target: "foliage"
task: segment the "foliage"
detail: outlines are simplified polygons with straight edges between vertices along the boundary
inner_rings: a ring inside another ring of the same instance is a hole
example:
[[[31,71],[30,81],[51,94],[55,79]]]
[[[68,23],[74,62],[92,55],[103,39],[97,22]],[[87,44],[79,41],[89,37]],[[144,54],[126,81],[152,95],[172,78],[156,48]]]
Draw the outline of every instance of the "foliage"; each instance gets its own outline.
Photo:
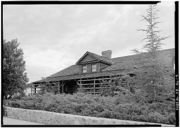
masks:
[[[3,108],[2,106],[3,111],[1,112],[3,112],[3,116],[7,116],[7,110],[5,106],[3,104]]]
[[[148,9],[146,11],[146,15],[142,15],[143,19],[146,23],[147,24],[145,28],[138,30],[145,32],[146,35],[144,39],[142,39],[146,41],[146,43],[143,47],[143,50],[147,52],[146,54],[148,59],[149,65],[147,66],[141,67],[142,71],[143,72],[139,73],[139,77],[138,80],[141,81],[142,86],[143,84],[142,91],[142,92],[148,102],[154,102],[156,101],[159,94],[160,94],[160,90],[163,90],[162,88],[160,89],[160,86],[164,84],[164,79],[165,75],[163,71],[164,67],[159,61],[158,54],[158,50],[160,50],[162,45],[162,41],[166,39],[168,37],[161,37],[159,33],[158,26],[158,25],[160,22],[158,21],[159,17],[157,17],[157,13],[158,11],[156,5],[150,5]],[[143,53],[135,48],[134,52],[140,54],[138,53]],[[143,60],[138,63],[146,63],[145,60]]]
[[[8,99],[6,98],[11,98],[15,93],[20,95],[23,94],[25,87],[27,80],[28,82],[27,76],[25,70],[25,62],[23,59],[23,53],[22,49],[18,48],[19,46],[19,42],[18,44],[17,40],[5,41],[4,39],[3,44],[3,75],[2,80],[3,94],[3,98]]]
[[[12,99],[7,101],[6,104],[8,106],[21,108],[32,109],[36,109],[56,112],[63,113],[79,115],[98,117],[113,118],[117,119],[130,120],[142,121],[153,122],[166,123],[171,124],[175,124],[174,103],[175,102],[162,103],[158,102],[149,104],[149,103],[136,102],[136,98],[134,98],[128,95],[121,94],[111,97],[113,96],[103,96],[86,94],[82,93],[78,93],[73,95],[67,94],[60,94],[54,95],[50,93],[49,93],[42,95],[36,95],[32,96],[24,97],[19,100],[20,99]]]
[[[146,22],[146,28],[140,29],[138,30],[144,32],[146,35],[144,39],[142,40],[146,40],[147,43],[145,44],[143,48],[147,50],[149,54],[150,53],[153,57],[154,55],[155,57],[156,51],[160,49],[162,45],[162,42],[160,42],[164,40],[169,37],[165,36],[167,37],[161,37],[159,33],[160,33],[160,30],[158,28],[158,24],[161,23],[157,20],[159,20],[159,17],[157,17],[158,9],[157,10],[157,5],[150,5],[148,9],[146,11],[146,15],[144,15],[142,16],[144,21]],[[133,50],[133,51],[137,53],[142,53],[138,50],[137,49]]]
[[[101,96],[113,96],[118,95],[123,93],[124,94],[133,95],[135,94],[135,90],[133,86],[130,86],[129,82],[131,81],[132,83],[132,79],[131,78],[127,76],[122,76],[124,77],[113,79],[112,81],[111,79],[107,82],[108,81],[104,81],[103,84],[108,84],[109,88],[102,88],[101,91]],[[127,82],[126,84],[122,84],[123,82],[121,81]]]
[[[41,94],[48,93],[58,94],[60,91],[60,86],[61,86],[63,85],[48,83],[50,82],[47,82],[41,85]],[[45,80],[45,79],[44,78],[44,80]],[[62,84],[63,84],[63,83],[62,82]]]

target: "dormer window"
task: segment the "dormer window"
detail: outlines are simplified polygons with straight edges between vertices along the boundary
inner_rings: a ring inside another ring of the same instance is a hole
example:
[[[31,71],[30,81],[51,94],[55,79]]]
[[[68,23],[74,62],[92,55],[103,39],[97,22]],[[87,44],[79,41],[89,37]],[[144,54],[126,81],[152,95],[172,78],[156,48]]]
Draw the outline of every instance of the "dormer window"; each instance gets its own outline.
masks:
[[[94,64],[92,66],[92,72],[97,72],[97,66],[98,65]]]
[[[83,73],[87,73],[87,65],[86,65],[84,66],[83,67]]]

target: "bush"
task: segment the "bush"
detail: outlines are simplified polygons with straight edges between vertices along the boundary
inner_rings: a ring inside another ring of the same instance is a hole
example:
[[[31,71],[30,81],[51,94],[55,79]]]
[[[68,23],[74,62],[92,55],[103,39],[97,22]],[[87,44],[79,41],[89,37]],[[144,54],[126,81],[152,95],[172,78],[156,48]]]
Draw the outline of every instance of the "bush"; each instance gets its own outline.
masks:
[[[173,103],[163,103],[155,102],[150,104],[145,102],[136,102],[136,98],[131,95],[127,94],[119,94],[113,97],[109,96],[87,95],[83,93],[78,93],[73,95],[67,94],[59,94],[55,95],[49,93],[42,95],[38,95],[26,97],[22,97],[21,99],[15,99],[4,102],[7,106],[22,108],[29,109],[36,109],[49,111],[63,113],[90,116],[119,119],[129,120],[144,121],[151,122],[164,123],[175,124],[175,120],[174,105]]]
[[[22,108],[29,109],[37,109],[35,106],[35,104],[33,100],[28,100],[30,101],[21,101],[20,106],[21,104]]]
[[[3,116],[7,116],[7,108],[6,110],[5,106],[3,106]]]
[[[175,124],[176,122],[175,113],[170,113],[167,118],[169,124]]]
[[[8,101],[7,105],[13,107],[17,108],[21,108],[22,107],[19,102],[20,101]]]
[[[96,115],[99,117],[111,118],[114,117],[114,112],[107,110],[106,110]]]
[[[165,120],[166,120],[164,116],[157,112],[152,112],[148,114],[148,120],[151,122],[159,122],[157,123],[165,122]]]

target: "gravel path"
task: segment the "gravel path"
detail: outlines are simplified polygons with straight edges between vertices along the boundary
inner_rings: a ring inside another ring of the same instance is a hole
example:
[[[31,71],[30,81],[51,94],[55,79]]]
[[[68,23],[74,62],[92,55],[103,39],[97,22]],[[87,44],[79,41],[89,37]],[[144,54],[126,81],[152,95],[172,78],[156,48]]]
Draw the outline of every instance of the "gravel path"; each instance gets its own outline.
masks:
[[[43,125],[43,124],[32,122],[21,120],[11,118],[7,117],[3,117],[3,124],[6,125]]]

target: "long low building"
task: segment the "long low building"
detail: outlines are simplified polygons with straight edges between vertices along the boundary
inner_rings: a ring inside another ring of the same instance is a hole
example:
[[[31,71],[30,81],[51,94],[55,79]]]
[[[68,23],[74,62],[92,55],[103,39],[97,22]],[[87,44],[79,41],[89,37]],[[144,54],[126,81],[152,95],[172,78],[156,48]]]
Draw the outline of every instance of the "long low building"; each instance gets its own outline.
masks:
[[[112,50],[102,51],[102,55],[98,55],[87,51],[74,65],[67,67],[67,68],[45,78],[45,79],[37,81],[31,83],[33,89],[33,93],[37,93],[37,90],[41,90],[42,86],[45,85],[57,88],[57,91],[54,93],[74,93],[78,91],[82,91],[88,93],[95,94],[99,94],[102,88],[109,88],[111,83],[118,79],[120,81],[119,85],[124,84],[129,87],[138,85],[143,84],[137,80],[139,75],[143,73],[148,74],[148,67],[150,67],[154,64],[150,58],[148,53],[144,53],[127,56],[114,58],[111,58]],[[174,73],[175,55],[175,49],[167,49],[165,50],[161,50],[157,52],[157,58],[158,62],[163,70],[163,75],[165,75],[164,83],[162,84],[169,86],[174,86],[174,79],[172,75]]]

